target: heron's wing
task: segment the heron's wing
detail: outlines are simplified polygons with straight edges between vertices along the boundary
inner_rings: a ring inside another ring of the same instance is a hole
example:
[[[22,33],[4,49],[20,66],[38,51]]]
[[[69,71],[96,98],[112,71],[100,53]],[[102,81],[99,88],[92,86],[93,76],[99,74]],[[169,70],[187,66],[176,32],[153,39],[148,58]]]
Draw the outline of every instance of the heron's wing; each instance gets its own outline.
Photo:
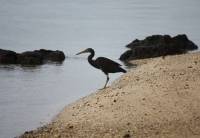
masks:
[[[122,66],[120,64],[107,58],[103,57],[100,57],[95,60],[95,61],[98,65],[99,67],[103,72],[112,73],[121,71],[121,68],[118,66]]]
[[[103,57],[99,57],[96,59],[96,63],[99,65],[105,65],[103,66],[110,65],[115,65],[122,66],[120,64],[107,58]]]

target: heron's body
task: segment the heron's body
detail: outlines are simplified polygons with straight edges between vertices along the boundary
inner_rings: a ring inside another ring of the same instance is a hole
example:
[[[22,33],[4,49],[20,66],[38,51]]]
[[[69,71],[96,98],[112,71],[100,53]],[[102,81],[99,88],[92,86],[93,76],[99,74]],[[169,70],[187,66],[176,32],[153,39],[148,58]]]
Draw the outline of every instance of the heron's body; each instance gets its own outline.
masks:
[[[103,71],[107,77],[106,83],[104,87],[102,88],[106,88],[107,83],[109,79],[108,74],[109,73],[113,73],[120,72],[127,73],[125,72],[127,71],[120,67],[121,65],[116,62],[113,61],[107,58],[103,57],[99,57],[95,60],[91,59],[93,58],[95,53],[93,49],[89,48],[85,50],[76,54],[77,55],[84,53],[90,52],[91,53],[88,57],[88,62],[94,67]]]
[[[126,71],[120,67],[121,65],[116,62],[113,61],[107,58],[103,57],[99,57],[95,60],[92,60],[92,62],[89,58],[88,61],[93,67],[94,67],[98,69],[100,69],[106,74],[110,73],[123,72],[125,73]]]

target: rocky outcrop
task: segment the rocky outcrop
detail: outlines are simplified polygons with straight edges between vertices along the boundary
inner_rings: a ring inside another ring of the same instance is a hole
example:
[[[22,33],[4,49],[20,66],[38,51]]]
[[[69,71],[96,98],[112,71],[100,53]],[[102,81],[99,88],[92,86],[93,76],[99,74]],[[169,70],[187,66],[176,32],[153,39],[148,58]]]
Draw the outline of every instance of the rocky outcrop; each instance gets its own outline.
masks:
[[[18,55],[17,53],[13,51],[0,49],[0,63],[7,64],[16,64],[17,63],[17,59]]]
[[[190,50],[193,50],[198,49],[197,45],[196,45],[191,41],[189,40],[185,34],[181,35],[178,35],[174,37],[167,35],[161,36],[163,35],[154,35],[146,37],[144,40],[139,40],[137,39],[135,40],[131,43],[126,46],[127,47],[131,49],[127,51],[121,55],[120,60],[129,60],[140,59],[157,57],[161,56],[172,55],[181,54],[185,53]]]
[[[27,51],[20,54],[17,53],[13,51],[5,50],[0,49],[0,63],[7,64],[21,64],[32,65],[36,65],[43,64],[45,60],[46,61],[63,61],[65,60],[65,56],[63,52],[61,51],[56,50],[56,51],[42,49],[33,51]]]
[[[24,52],[19,55],[17,61],[18,64],[25,64],[38,65],[43,63],[43,58],[41,54],[31,51],[26,51],[28,52]]]
[[[63,61],[65,58],[65,56],[63,52],[61,51],[56,50],[56,51],[41,49],[40,50],[36,50],[33,52],[40,54],[41,54],[44,59],[44,60],[59,61]]]

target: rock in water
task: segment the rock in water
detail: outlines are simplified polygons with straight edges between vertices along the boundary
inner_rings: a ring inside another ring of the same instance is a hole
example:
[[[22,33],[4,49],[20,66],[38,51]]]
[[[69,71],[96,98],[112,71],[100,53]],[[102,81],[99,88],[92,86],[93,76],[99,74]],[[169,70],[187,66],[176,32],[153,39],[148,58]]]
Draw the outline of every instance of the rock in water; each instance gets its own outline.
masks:
[[[185,34],[181,35],[178,35],[174,37],[167,35],[161,36],[163,35],[154,35],[146,37],[144,40],[139,40],[137,39],[135,40],[131,43],[126,46],[127,47],[132,49],[128,51],[127,51],[121,55],[120,60],[131,60],[140,59],[157,57],[161,56],[174,55],[179,54],[183,54],[190,50],[193,50],[198,49],[198,46],[193,43],[193,42],[189,40]]]
[[[43,56],[44,60],[58,61],[62,61],[65,60],[65,56],[63,52],[58,50],[54,51],[50,50],[49,50],[42,49],[38,50],[33,51],[40,54]]]
[[[17,58],[18,54],[17,53],[13,51],[0,49],[0,63],[7,64],[16,64],[17,62]]]
[[[31,51],[26,51],[28,52],[24,52],[19,55],[17,61],[18,64],[23,64],[34,65],[38,65],[43,63],[43,58],[41,54]]]
[[[44,63],[44,60],[57,61],[63,61],[65,60],[65,56],[63,52],[58,50],[55,51],[42,49],[33,51],[27,51],[20,54],[17,53],[13,51],[6,50],[0,49],[0,63],[7,64],[15,64],[32,65],[39,65]]]

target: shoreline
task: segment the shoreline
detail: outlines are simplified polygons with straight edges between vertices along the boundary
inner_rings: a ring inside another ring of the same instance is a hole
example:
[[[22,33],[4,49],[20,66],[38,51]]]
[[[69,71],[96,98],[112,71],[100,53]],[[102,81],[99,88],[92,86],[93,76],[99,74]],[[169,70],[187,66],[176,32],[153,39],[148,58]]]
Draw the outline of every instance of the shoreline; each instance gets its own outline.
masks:
[[[189,137],[194,138],[200,136],[200,70],[199,72],[200,64],[200,52],[186,54],[162,57],[140,60],[134,60],[129,63],[136,64],[141,64],[136,68],[122,75],[108,88],[104,90],[99,90],[72,103],[63,108],[61,112],[53,118],[52,122],[44,126],[32,131],[26,132],[20,137],[22,138],[34,136],[43,137],[153,137]]]

